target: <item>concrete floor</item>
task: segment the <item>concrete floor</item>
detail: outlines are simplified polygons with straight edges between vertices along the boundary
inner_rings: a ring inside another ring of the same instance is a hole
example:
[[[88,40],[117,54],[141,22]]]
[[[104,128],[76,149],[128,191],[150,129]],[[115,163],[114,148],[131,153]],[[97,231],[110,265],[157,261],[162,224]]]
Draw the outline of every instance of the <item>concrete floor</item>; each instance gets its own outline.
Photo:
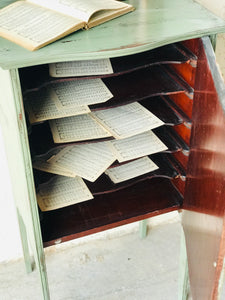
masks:
[[[93,238],[86,241],[84,240],[77,245],[73,243],[65,244],[52,247],[46,249],[46,259],[51,298],[53,300],[116,300],[120,299],[127,300],[176,300],[178,295],[179,254],[180,246],[181,227],[179,222],[163,224],[154,227],[149,230],[147,238],[141,240],[138,235],[137,227],[130,232],[127,232],[117,236],[113,235],[109,235],[105,238],[98,234]],[[0,300],[42,300],[37,270],[26,276],[22,259],[10,263],[0,264]]]

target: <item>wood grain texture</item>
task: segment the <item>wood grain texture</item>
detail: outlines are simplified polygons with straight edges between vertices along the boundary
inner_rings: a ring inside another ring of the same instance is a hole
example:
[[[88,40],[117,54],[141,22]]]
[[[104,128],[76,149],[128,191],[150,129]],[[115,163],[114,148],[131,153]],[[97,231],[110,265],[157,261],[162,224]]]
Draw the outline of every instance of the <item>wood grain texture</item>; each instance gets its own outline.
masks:
[[[214,83],[204,50],[203,43],[199,44],[199,53],[198,68],[196,76],[196,80],[194,101],[192,119],[191,148],[189,162],[186,198],[184,205],[184,209],[196,209],[202,212],[220,216],[224,215],[225,204],[223,194],[225,191],[223,188],[225,180],[225,122],[223,109]]]
[[[43,241],[45,246],[49,246],[55,243],[56,240],[65,241],[118,226],[150,217],[156,215],[175,210],[180,207],[182,200],[182,196],[174,187],[168,179],[156,178],[155,178],[141,182],[131,187],[112,193],[100,195],[96,196],[93,200],[88,201],[68,207],[49,212],[43,213],[42,230]]]
[[[224,230],[225,188],[225,121],[223,108],[225,97],[224,84],[217,69],[213,50],[208,37],[198,41],[192,41],[193,50],[198,56],[198,62],[196,74],[195,93],[193,102],[192,125],[192,129],[190,145],[190,153],[187,171],[187,177],[183,208],[184,208],[183,223],[186,241],[189,267],[192,296],[194,300],[218,300],[218,286],[225,252],[224,241]]]

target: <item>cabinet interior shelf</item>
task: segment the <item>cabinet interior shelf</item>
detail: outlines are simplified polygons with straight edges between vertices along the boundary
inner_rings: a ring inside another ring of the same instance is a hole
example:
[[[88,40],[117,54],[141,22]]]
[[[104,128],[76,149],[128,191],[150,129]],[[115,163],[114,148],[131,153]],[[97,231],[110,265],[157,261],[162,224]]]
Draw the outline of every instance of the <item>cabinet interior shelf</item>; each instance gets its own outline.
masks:
[[[182,146],[187,150],[187,146],[171,127],[181,124],[185,122],[191,124],[190,120],[184,113],[178,112],[176,106],[172,107],[165,102],[161,97],[154,97],[140,102],[143,106],[153,113],[167,125],[162,126],[159,128],[153,129],[153,131],[167,146],[170,151],[175,151],[180,150]],[[55,147],[62,147],[68,144],[55,144],[53,140],[48,122],[44,122],[39,124],[31,126],[29,139],[32,146],[31,150],[33,155],[43,155],[50,150]],[[97,140],[82,141],[70,144],[78,144],[90,142],[99,142],[99,139]],[[106,138],[101,140],[111,140],[114,138]]]
[[[196,66],[197,61],[197,57],[189,50],[180,43],[174,43],[148,51],[136,54],[120,57],[111,58],[111,62],[113,73],[111,74],[85,76],[62,78],[64,77],[54,78],[50,77],[49,72],[49,65],[34,66],[20,69],[21,79],[21,83],[24,93],[38,90],[44,87],[48,87],[52,84],[61,82],[77,80],[86,78],[104,78],[118,76],[130,73],[153,66],[167,64],[174,64],[189,63],[193,66]]]
[[[182,207],[186,174],[186,169],[189,151],[189,140],[192,123],[191,116],[194,88],[194,80],[197,63],[197,56],[181,43],[169,45],[153,50],[142,53],[121,57],[111,58],[112,65],[116,73],[99,76],[112,93],[114,97],[103,103],[90,106],[91,111],[95,111],[128,104],[136,101],[164,122],[163,125],[152,130],[161,141],[167,146],[167,150],[149,155],[150,159],[157,164],[158,169],[148,173],[117,184],[113,183],[106,174],[102,174],[95,182],[84,181],[94,197],[94,199],[53,210],[40,212],[41,227],[44,246],[48,246],[92,233],[178,209]],[[55,144],[52,137],[48,121],[30,125],[28,120],[30,149],[33,159],[39,158],[46,159],[66,145],[76,145],[88,143],[97,143],[105,140],[109,140],[113,138],[82,141],[71,143]],[[41,65],[34,68],[28,67],[20,70],[24,99],[28,102],[34,93],[38,93],[42,88],[46,88],[63,81],[86,80],[87,77],[64,78],[50,78],[48,74],[48,65]],[[36,190],[39,191],[39,185],[43,183],[47,184],[55,175],[34,169],[34,175]],[[116,161],[111,167],[123,164]],[[94,74],[88,78],[97,78]],[[32,75],[34,80],[27,80]]]
[[[159,214],[179,209],[182,203],[182,197],[169,180],[162,178],[152,178],[154,179],[144,181],[130,187],[111,193],[98,195],[92,200],[86,201],[78,204],[53,211],[43,213],[43,221],[41,224],[43,241],[45,247],[52,245],[60,241],[61,242],[87,235],[117,226],[140,220]]]

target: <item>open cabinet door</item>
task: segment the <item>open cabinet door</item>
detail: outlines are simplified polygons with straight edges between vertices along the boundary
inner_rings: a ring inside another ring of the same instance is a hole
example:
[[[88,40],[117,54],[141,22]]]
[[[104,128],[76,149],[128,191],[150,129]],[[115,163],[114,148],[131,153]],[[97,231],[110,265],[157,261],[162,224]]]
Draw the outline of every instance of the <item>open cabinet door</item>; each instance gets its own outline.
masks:
[[[186,189],[184,200],[182,221],[185,235],[187,251],[190,282],[191,291],[193,300],[213,300],[220,299],[219,292],[220,281],[225,251],[225,228],[224,219],[225,197],[225,119],[224,115],[225,107],[225,90],[223,81],[216,64],[214,53],[208,36],[198,40],[199,44],[197,48],[198,63],[196,73],[195,94],[193,102],[191,143],[187,174]]]

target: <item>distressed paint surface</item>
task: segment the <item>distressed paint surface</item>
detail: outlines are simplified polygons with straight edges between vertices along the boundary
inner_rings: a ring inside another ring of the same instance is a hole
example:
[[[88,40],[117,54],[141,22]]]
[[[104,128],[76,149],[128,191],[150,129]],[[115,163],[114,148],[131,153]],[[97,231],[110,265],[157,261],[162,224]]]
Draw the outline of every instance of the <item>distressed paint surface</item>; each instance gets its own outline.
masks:
[[[43,291],[44,299],[48,300],[48,288],[44,255],[36,199],[32,170],[29,148],[26,125],[21,93],[20,84],[17,70],[3,71],[5,70],[0,69],[0,88],[1,92],[0,99],[0,122],[3,134],[6,151],[8,160],[8,164],[12,181],[14,198],[17,209],[23,245],[24,254],[27,270],[31,271],[31,263],[30,256],[28,251],[27,238],[28,237],[30,247],[33,253],[36,265],[39,271]]]
[[[201,36],[225,31],[225,21],[217,17],[195,2],[191,0],[172,0],[168,1],[160,0],[131,0],[127,2],[133,5],[137,10],[86,31],[81,30],[37,51],[31,52],[4,39],[0,39],[0,66],[5,69],[21,67],[60,61],[65,61],[122,56],[152,49],[167,44],[174,42]],[[2,0],[0,6],[2,7],[12,1],[6,0]]]

